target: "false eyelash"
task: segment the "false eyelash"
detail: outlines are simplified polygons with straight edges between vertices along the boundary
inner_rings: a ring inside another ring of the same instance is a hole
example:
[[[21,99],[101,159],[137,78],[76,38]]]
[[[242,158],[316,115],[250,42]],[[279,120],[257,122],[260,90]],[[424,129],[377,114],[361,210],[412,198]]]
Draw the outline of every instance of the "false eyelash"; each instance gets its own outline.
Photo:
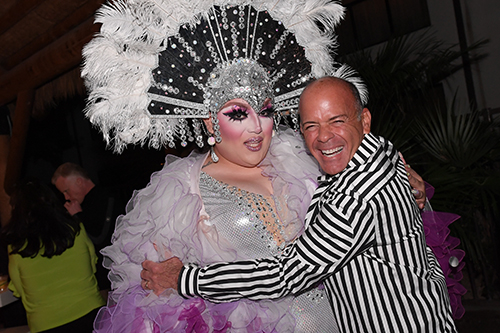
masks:
[[[260,116],[268,117],[269,118],[273,117],[275,111],[274,107],[270,104],[269,105],[261,110],[260,111],[258,114]]]
[[[242,121],[248,117],[248,113],[246,108],[243,108],[239,106],[234,106],[230,111],[223,113],[224,115],[228,116],[231,121]],[[240,118],[237,118],[241,116],[245,116]]]

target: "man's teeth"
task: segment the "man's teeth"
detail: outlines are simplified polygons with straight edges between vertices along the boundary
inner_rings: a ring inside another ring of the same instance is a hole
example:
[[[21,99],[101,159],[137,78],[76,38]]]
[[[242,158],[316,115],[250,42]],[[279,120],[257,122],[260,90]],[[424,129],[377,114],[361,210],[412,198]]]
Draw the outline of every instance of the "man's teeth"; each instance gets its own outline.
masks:
[[[321,151],[323,155],[327,155],[327,156],[335,154],[343,150],[343,147],[337,147],[337,148],[326,150],[321,150]]]

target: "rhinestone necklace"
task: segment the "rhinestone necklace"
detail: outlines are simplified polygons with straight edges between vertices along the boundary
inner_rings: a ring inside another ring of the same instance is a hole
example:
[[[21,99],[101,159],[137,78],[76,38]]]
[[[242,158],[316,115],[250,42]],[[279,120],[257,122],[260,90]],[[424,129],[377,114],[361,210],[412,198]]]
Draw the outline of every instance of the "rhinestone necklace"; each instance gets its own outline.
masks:
[[[286,245],[283,235],[283,227],[276,212],[275,199],[273,195],[266,196],[241,189],[218,180],[201,171],[200,179],[220,193],[225,197],[234,201],[241,210],[245,211],[253,223],[255,228],[264,231],[261,236],[262,240],[267,237],[268,248],[272,250],[277,244],[277,252],[272,254],[280,254]],[[274,246],[270,245],[274,242]]]

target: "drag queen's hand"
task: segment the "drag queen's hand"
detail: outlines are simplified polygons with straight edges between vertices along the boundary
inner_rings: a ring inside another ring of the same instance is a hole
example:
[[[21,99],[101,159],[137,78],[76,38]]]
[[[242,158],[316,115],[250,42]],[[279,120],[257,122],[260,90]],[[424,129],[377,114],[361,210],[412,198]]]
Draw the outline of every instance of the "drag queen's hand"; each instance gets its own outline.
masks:
[[[165,261],[158,263],[148,260],[147,260],[142,263],[141,280],[142,278],[141,285],[145,290],[152,290],[157,295],[162,294],[166,289],[171,288],[177,291],[178,277],[183,265],[183,264],[177,257],[173,257]]]
[[[426,201],[425,184],[422,178],[415,170],[411,169],[410,165],[409,164],[405,164],[405,169],[406,169],[410,184],[412,187],[412,192],[418,205],[420,209],[423,209]]]
[[[410,165],[406,163],[405,159],[401,153],[398,153],[404,164],[405,170],[406,170],[410,185],[412,186],[412,192],[414,196],[419,208],[423,209],[425,205],[426,199],[425,187],[425,183],[422,178],[415,170],[411,169]]]

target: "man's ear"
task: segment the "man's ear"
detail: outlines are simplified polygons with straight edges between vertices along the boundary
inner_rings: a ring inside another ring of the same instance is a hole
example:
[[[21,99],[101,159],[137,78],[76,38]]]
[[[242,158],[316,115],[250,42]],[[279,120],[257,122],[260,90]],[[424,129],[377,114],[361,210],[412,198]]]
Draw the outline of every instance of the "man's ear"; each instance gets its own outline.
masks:
[[[363,128],[363,134],[367,134],[370,132],[371,128],[371,115],[370,111],[366,108],[364,108],[361,115],[361,120]]]

